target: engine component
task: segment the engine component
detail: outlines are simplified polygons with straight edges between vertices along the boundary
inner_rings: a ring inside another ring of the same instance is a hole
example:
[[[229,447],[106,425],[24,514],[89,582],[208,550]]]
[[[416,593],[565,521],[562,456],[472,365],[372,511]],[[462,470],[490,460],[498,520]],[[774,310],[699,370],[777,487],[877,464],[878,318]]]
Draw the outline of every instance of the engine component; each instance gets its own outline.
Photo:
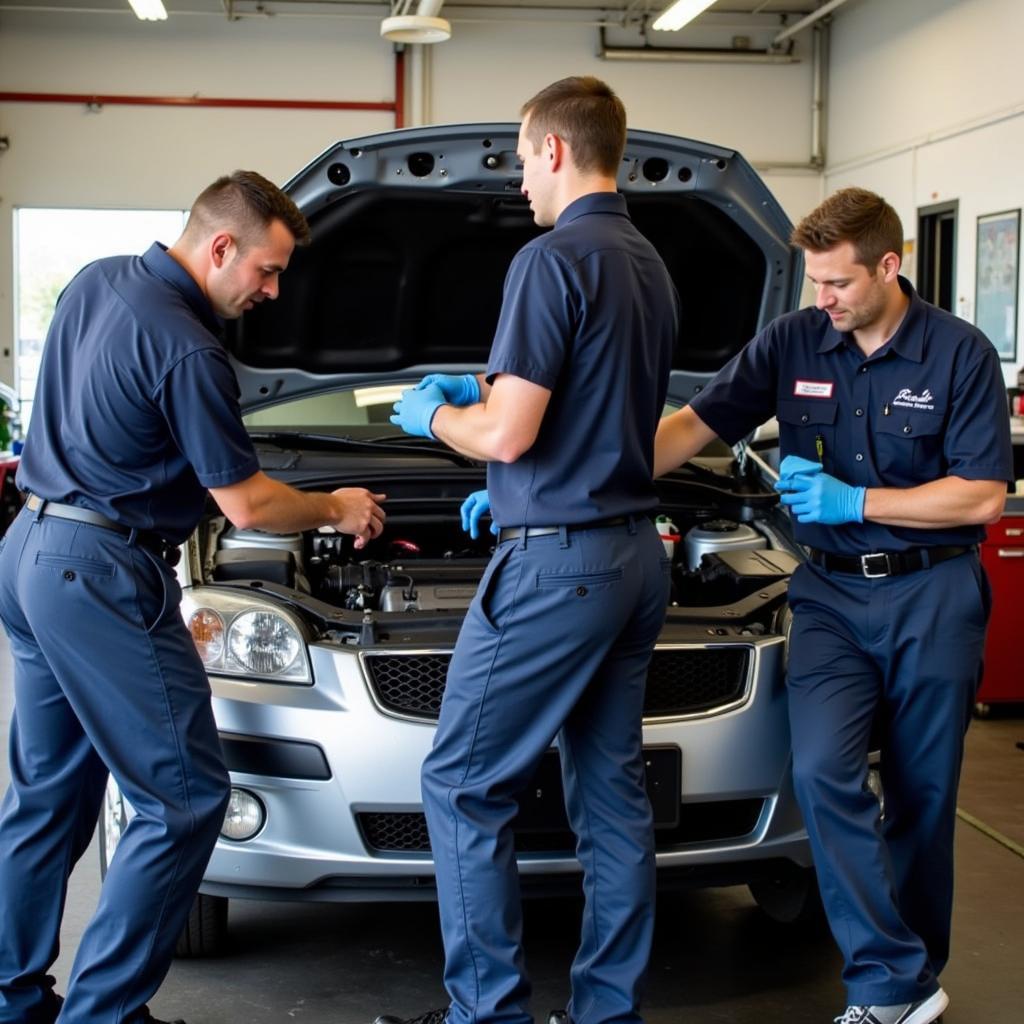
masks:
[[[476,583],[416,584],[411,582],[402,584],[395,583],[385,586],[381,593],[380,604],[380,611],[462,610],[468,608],[477,590]]]
[[[690,572],[697,572],[701,567],[701,561],[705,555],[728,550],[740,550],[763,549],[768,547],[766,538],[751,527],[747,525],[724,519],[715,519],[695,526],[686,533],[684,544],[686,566]]]
[[[301,571],[303,563],[303,539],[301,534],[295,533],[277,535],[253,529],[242,529],[231,527],[221,535],[219,546],[223,549],[243,549],[262,548],[276,550],[286,550],[292,553],[296,567]]]
[[[217,551],[214,562],[213,579],[220,582],[256,579],[278,584],[292,588],[296,586],[296,561],[292,550],[279,550],[269,547],[236,547]]]
[[[790,576],[800,564],[797,558],[785,551],[769,550],[733,550],[715,553],[705,556],[701,568],[701,576],[705,581],[710,582],[726,579],[734,584],[754,580],[760,585]]]

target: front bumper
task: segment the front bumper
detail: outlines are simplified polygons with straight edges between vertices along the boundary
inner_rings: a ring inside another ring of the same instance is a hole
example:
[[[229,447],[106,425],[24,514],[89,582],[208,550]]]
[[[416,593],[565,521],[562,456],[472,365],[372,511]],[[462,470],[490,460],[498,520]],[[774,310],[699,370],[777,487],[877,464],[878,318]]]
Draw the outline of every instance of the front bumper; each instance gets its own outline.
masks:
[[[434,724],[384,712],[374,697],[358,647],[323,642],[310,647],[315,686],[289,686],[223,678],[212,679],[216,720],[221,733],[303,747],[305,754],[319,749],[327,769],[315,772],[316,757],[297,760],[313,767],[291,769],[289,759],[274,758],[275,770],[305,777],[259,774],[251,757],[245,771],[231,770],[233,785],[255,792],[266,808],[266,822],[259,834],[247,842],[218,841],[200,891],[209,894],[249,898],[339,901],[434,899],[433,866],[428,849],[388,849],[389,842],[367,833],[367,821],[388,817],[413,823],[421,813],[420,766],[433,741]],[[777,862],[811,866],[807,840],[790,784],[788,726],[784,688],[784,642],[780,636],[751,638],[750,678],[743,700],[720,712],[646,721],[644,745],[678,747],[682,753],[681,814],[688,827],[656,834],[659,877],[667,882],[729,884],[769,871]],[[518,863],[525,893],[578,887],[579,864],[567,847],[519,852]]]

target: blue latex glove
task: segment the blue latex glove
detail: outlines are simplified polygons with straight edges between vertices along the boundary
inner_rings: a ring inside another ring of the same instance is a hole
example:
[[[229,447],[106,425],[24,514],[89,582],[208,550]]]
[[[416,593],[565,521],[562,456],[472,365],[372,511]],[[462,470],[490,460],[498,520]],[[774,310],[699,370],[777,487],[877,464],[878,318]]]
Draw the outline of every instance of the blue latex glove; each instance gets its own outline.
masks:
[[[469,533],[472,539],[477,539],[479,535],[478,527],[481,517],[490,511],[490,504],[488,492],[484,489],[471,493],[461,506],[462,528]],[[496,536],[499,532],[498,524],[492,521],[489,531]]]
[[[438,385],[432,384],[422,389],[410,388],[403,391],[401,397],[393,406],[395,414],[390,417],[390,422],[398,426],[407,434],[436,439],[430,428],[433,417],[439,407],[445,403],[444,394]]]
[[[416,386],[415,390],[421,390],[433,384],[440,388],[446,402],[458,407],[466,406],[477,403],[481,400],[479,382],[474,374],[450,375],[436,373],[425,376]]]
[[[845,483],[819,470],[812,473],[800,473],[778,481],[774,487],[782,493],[781,502],[791,507],[799,523],[819,523],[827,525],[838,525],[851,522],[863,522],[863,513],[866,489],[862,486],[856,487]]]
[[[810,460],[794,455],[788,455],[782,461],[779,468],[780,478],[776,490],[789,490],[789,486],[779,486],[789,481],[795,474],[812,475],[820,472],[824,469],[820,462]]]

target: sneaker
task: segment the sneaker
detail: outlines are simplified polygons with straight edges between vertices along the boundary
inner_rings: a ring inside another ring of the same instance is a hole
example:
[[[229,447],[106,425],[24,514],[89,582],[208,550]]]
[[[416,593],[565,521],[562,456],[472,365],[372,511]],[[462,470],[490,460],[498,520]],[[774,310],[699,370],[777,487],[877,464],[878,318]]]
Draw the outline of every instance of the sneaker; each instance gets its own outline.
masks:
[[[842,1016],[834,1019],[834,1024],[941,1024],[941,1016],[949,1002],[948,996],[940,987],[933,995],[924,1000],[908,1004],[881,1006],[849,1006]]]
[[[445,1024],[447,1008],[431,1010],[412,1018],[401,1018],[389,1015],[378,1016],[373,1024]]]

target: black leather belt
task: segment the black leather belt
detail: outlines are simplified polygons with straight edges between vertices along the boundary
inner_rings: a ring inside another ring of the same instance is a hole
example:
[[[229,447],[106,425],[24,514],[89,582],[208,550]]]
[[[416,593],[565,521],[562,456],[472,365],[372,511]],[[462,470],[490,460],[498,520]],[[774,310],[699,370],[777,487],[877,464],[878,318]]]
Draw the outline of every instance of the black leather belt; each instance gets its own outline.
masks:
[[[133,531],[131,527],[118,523],[91,509],[46,500],[31,494],[24,505],[29,511],[36,512],[42,517],[50,516],[77,522],[106,529],[124,536],[130,536]],[[170,565],[176,565],[180,557],[180,549],[152,531],[135,530],[135,543],[156,554]]]
[[[913,548],[897,552],[877,552],[854,556],[837,555],[815,549],[810,549],[810,560],[827,571],[862,576],[866,578],[879,578],[906,574],[924,569],[974,550],[973,546],[934,546]]]
[[[599,520],[562,526],[541,526],[529,527],[517,526],[501,528],[498,536],[499,542],[520,538],[524,536],[528,538],[558,534],[564,529],[569,532],[612,527],[628,524],[632,517],[624,516],[619,516]]]

